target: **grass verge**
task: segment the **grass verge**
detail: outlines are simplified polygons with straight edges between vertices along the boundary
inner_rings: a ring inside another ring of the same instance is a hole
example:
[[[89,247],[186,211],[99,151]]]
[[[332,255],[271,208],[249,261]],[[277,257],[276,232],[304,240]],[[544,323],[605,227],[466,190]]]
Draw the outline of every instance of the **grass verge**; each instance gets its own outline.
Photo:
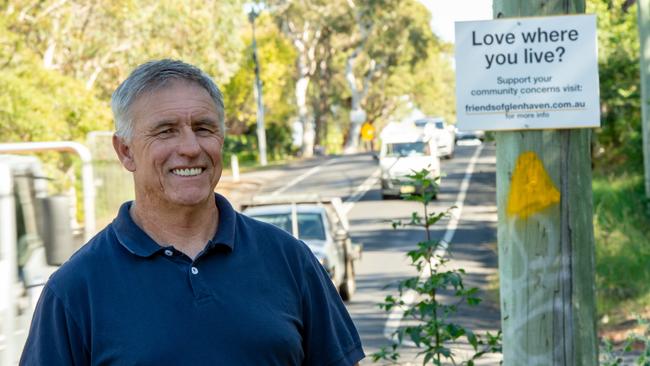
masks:
[[[596,173],[593,179],[594,215],[594,228],[596,248],[596,280],[599,317],[605,316],[616,322],[623,321],[633,313],[646,313],[650,307],[650,215],[648,211],[648,202],[645,197],[642,173],[635,174],[607,175]]]

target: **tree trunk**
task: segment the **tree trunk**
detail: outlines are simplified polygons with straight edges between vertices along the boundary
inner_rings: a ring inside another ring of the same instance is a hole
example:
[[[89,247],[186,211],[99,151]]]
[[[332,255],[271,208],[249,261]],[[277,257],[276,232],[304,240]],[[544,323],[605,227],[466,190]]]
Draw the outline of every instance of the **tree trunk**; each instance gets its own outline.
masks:
[[[362,93],[357,86],[357,80],[354,74],[354,62],[360,51],[360,47],[358,47],[352,55],[347,58],[346,63],[345,77],[350,89],[351,97],[350,127],[344,149],[345,153],[353,153],[357,151],[359,144],[359,135],[361,126],[365,121],[360,118],[355,118],[355,116],[361,116],[365,115],[365,112],[361,106]]]
[[[313,156],[313,152],[315,133],[314,125],[313,121],[309,115],[306,100],[307,89],[309,84],[309,75],[302,75],[297,79],[295,91],[298,113],[298,117],[303,127],[303,142],[301,152],[303,157],[309,157]]]
[[[650,0],[638,0],[638,22],[640,46],[640,54],[641,92],[642,120],[643,143],[645,187],[646,197],[650,199],[650,104],[650,12]]]

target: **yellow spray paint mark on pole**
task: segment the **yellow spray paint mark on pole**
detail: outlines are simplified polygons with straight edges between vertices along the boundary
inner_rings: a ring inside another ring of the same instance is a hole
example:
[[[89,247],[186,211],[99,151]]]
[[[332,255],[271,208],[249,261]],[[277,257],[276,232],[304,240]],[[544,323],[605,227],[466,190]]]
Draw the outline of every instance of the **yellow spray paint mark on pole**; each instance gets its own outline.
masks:
[[[523,219],[550,206],[559,203],[560,199],[560,193],[556,188],[545,169],[541,161],[535,153],[529,151],[520,155],[516,163],[512,178],[508,200],[507,212],[508,216],[518,215]]]

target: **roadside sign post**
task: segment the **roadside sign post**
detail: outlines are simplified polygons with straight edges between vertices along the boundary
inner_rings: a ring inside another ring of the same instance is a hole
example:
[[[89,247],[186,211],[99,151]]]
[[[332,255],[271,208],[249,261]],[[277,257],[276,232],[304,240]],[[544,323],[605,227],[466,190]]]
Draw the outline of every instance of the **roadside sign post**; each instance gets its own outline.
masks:
[[[595,41],[595,20],[593,16],[511,18],[584,12],[584,0],[558,1],[536,1],[494,0],[495,21],[456,23],[457,107],[459,129],[496,130],[497,153],[498,248],[504,365],[596,365],[598,360],[596,342],[593,215],[591,183],[590,127],[599,126],[598,80]]]

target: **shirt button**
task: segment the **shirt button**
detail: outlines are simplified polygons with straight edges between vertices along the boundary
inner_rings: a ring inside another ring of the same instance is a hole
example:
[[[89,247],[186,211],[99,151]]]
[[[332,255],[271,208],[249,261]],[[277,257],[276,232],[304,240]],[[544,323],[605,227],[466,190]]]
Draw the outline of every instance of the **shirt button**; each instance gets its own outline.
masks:
[[[174,255],[173,254],[173,251],[168,249],[167,249],[164,251],[165,255],[170,256]]]
[[[191,273],[195,275],[198,274],[199,270],[198,272],[198,268],[194,267],[191,267]]]

